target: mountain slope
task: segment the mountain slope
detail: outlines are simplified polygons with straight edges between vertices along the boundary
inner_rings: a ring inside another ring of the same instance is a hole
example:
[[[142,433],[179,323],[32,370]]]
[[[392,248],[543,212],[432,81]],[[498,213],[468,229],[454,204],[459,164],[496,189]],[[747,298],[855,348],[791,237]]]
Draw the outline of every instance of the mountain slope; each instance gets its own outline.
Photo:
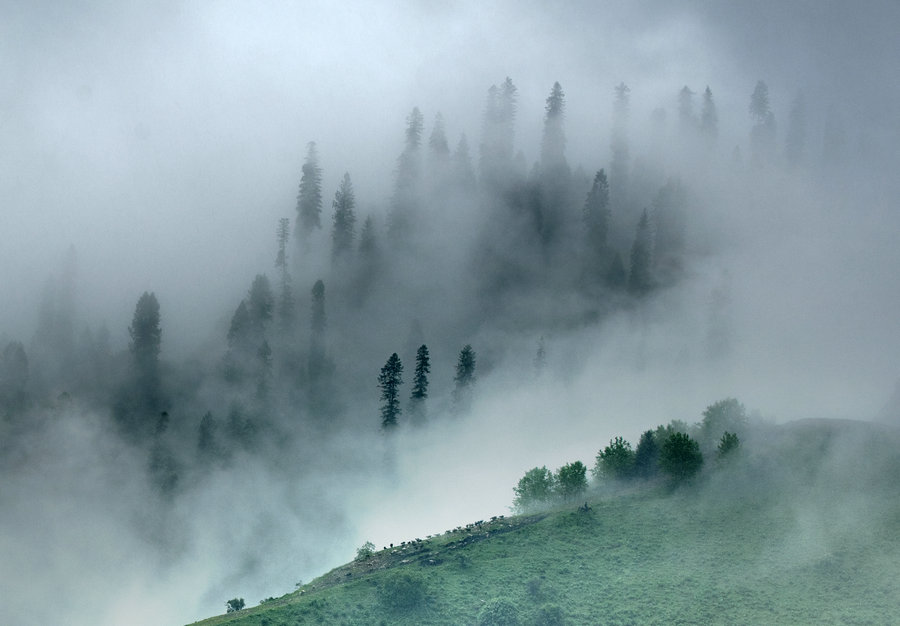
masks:
[[[747,623],[887,623],[900,619],[900,600],[894,584],[900,574],[900,503],[897,479],[896,433],[861,425],[810,423],[770,430],[778,436],[764,454],[749,454],[731,467],[710,467],[703,479],[673,491],[661,486],[644,486],[616,494],[593,494],[588,511],[574,503],[537,514],[493,520],[374,554],[371,558],[339,567],[295,592],[257,607],[203,621],[204,625],[357,624],[462,624],[514,622],[484,621],[499,597],[510,602],[520,624]]]

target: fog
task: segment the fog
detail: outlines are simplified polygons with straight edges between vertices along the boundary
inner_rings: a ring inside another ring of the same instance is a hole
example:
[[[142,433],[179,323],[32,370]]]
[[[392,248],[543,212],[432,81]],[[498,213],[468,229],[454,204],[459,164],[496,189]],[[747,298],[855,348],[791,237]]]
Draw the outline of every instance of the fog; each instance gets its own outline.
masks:
[[[224,611],[225,600],[240,595],[252,604],[350,559],[366,539],[383,546],[506,512],[516,480],[529,468],[580,459],[590,466],[598,449],[616,434],[635,442],[641,432],[674,419],[695,423],[706,405],[734,395],[765,420],[900,418],[885,408],[900,376],[900,264],[898,75],[900,7],[891,2],[760,2],[741,7],[707,2],[431,2],[384,3],[176,3],[33,2],[0,10],[0,287],[0,351],[19,341],[29,361],[20,404],[4,406],[0,436],[0,571],[12,623],[185,623]],[[649,209],[655,246],[666,237],[658,191],[684,195],[684,239],[668,265],[656,264],[654,289],[637,295],[583,279],[580,215],[596,171],[610,174],[609,254],[619,252],[626,267],[642,209]],[[255,388],[248,357],[242,382],[227,378],[228,330],[256,275],[266,273],[277,292],[276,229],[280,218],[291,219],[287,255],[298,314],[287,331],[266,330],[275,368],[268,397]],[[404,130],[413,106],[423,112],[423,169],[436,113],[442,114],[451,153],[464,133],[478,185],[448,185],[432,172],[424,177],[404,239],[391,239],[403,201]],[[147,404],[169,421],[128,433],[131,318],[144,291],[158,298],[162,330],[159,376],[165,399]],[[510,77],[518,92],[512,153],[493,196],[481,161],[488,89]],[[353,178],[357,237],[372,216],[379,263],[332,258],[332,199],[346,171]],[[565,92],[565,199],[558,213],[539,196],[552,186],[544,106],[555,80]],[[317,143],[322,199],[321,230],[295,238],[298,186],[310,141]],[[380,433],[378,372],[394,351],[405,364],[401,421],[394,433]],[[415,429],[406,419],[416,348],[425,342],[433,358],[426,425]],[[691,88],[696,126],[708,84],[719,116],[712,142],[679,121],[679,91]],[[772,144],[754,144],[750,100],[758,81],[766,81],[774,126]],[[467,343],[477,352],[477,384],[462,410],[453,392],[457,353]],[[221,458],[197,462],[197,431],[207,410],[216,422]],[[797,156],[790,154],[791,111],[801,95],[803,136]],[[618,135],[627,140],[626,185],[617,178],[612,148]],[[311,288],[324,280],[326,325],[317,332]],[[257,443],[223,442],[247,415]],[[616,116],[616,84],[630,87],[627,117]],[[54,340],[48,336],[48,309],[70,326]],[[21,369],[4,353],[3,394]],[[535,203],[539,232],[529,231]]]

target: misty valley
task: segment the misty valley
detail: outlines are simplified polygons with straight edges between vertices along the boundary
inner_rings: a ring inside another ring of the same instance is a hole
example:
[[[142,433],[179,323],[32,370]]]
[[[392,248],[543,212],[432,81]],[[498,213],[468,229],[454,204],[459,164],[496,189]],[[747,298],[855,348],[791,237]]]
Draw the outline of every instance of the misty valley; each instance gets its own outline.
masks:
[[[900,492],[900,395],[868,376],[853,336],[810,314],[832,311],[835,299],[869,311],[864,272],[894,240],[875,214],[853,212],[884,197],[848,137],[853,127],[821,101],[785,93],[790,105],[776,111],[766,80],[749,81],[736,106],[722,106],[712,84],[673,89],[663,107],[622,80],[604,87],[604,102],[578,103],[592,114],[590,129],[571,123],[569,86],[547,80],[542,110],[507,76],[469,99],[477,133],[437,110],[407,109],[368,173],[325,161],[331,147],[311,130],[284,159],[300,165],[277,219],[258,206],[246,207],[239,223],[271,233],[262,264],[223,274],[215,304],[198,295],[176,300],[155,284],[117,283],[107,295],[129,311],[128,327],[111,327],[90,302],[83,260],[94,252],[77,245],[61,250],[26,324],[0,329],[0,528],[5,577],[21,572],[9,624],[124,624],[201,622],[205,624],[532,624],[891,623],[900,619]],[[213,216],[196,233],[194,265],[204,265],[203,241],[217,231]],[[572,157],[569,143],[595,127],[603,140]],[[862,314],[859,333],[879,344],[874,314]],[[169,331],[168,320],[190,320],[189,333]],[[529,155],[519,133],[538,136]],[[849,325],[856,312],[834,314]]]

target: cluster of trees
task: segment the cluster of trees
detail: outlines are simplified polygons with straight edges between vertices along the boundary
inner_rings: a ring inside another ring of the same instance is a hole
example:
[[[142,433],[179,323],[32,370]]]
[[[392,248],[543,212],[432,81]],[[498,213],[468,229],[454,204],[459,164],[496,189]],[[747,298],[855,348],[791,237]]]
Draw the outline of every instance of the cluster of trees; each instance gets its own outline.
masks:
[[[566,95],[561,84],[554,82],[545,101],[540,151],[531,167],[516,143],[520,93],[510,77],[487,90],[480,140],[474,150],[463,132],[452,150],[444,117],[436,113],[427,135],[424,114],[416,107],[408,114],[385,213],[362,216],[349,171],[334,189],[330,226],[322,214],[326,192],[317,144],[306,144],[293,220],[283,216],[275,226],[272,272],[259,271],[231,311],[226,328],[209,327],[217,336],[203,355],[178,363],[166,359],[165,306],[150,289],[138,296],[125,350],[116,351],[103,324],[95,327],[78,316],[76,256],[71,251],[41,304],[32,344],[5,339],[0,354],[0,411],[8,421],[69,399],[106,411],[122,437],[145,450],[153,480],[171,490],[185,467],[207,470],[239,453],[297,438],[298,426],[321,433],[343,431],[357,415],[367,415],[370,428],[393,429],[402,413],[403,365],[395,352],[378,374],[378,397],[364,384],[386,351],[380,336],[394,342],[400,329],[427,325],[430,346],[446,354],[475,334],[489,338],[494,330],[539,336],[576,324],[596,323],[617,309],[634,306],[654,291],[677,283],[687,264],[692,193],[686,185],[635,157],[629,134],[632,92],[624,82],[614,88],[609,153],[598,155],[590,171],[570,165],[567,155]],[[693,111],[693,93],[687,86],[678,97],[682,135],[703,135],[706,149],[713,151],[720,113],[707,86],[699,115]],[[411,422],[424,422],[429,398],[442,389],[429,387],[430,357],[419,333],[409,332],[420,347],[406,409]],[[453,383],[446,381],[447,405],[463,413],[471,401],[475,378],[475,352],[468,345],[460,354]],[[772,127],[766,84],[759,83],[750,102],[754,127]],[[330,230],[328,252],[316,263],[316,238]],[[566,307],[533,307],[535,299],[567,303]],[[800,153],[804,133],[795,129],[788,133]],[[453,255],[437,241],[453,237]],[[802,122],[802,113],[792,114],[792,129]],[[448,276],[466,276],[466,281],[450,284]],[[752,130],[761,137],[770,130]]]
[[[388,359],[377,378],[381,396],[381,425],[383,430],[390,431],[398,425],[398,419],[402,412],[400,400],[400,387],[403,383],[402,377],[403,367],[400,357],[395,351]],[[422,424],[426,417],[426,401],[428,397],[429,375],[431,371],[430,355],[427,346],[423,344],[417,349],[413,383],[408,405],[412,423]],[[466,344],[459,353],[454,380],[453,398],[455,411],[465,410],[469,405],[473,388],[476,380],[475,372],[476,354],[471,345]]]
[[[681,422],[674,421],[643,433],[636,448],[620,436],[614,437],[609,444],[598,452],[591,474],[596,484],[611,481],[649,480],[662,476],[676,484],[689,479],[700,473],[704,463],[704,449],[707,456],[714,455],[718,462],[724,462],[734,457],[742,445],[738,433],[746,428],[747,416],[743,405],[734,398],[727,398],[707,407],[700,422],[691,427]],[[526,472],[514,489],[514,507],[521,511],[581,495],[588,487],[584,465],[578,460],[552,473],[545,467],[536,467]]]
[[[531,468],[519,481],[513,490],[515,495],[513,504],[516,509],[525,510],[532,507],[544,505],[554,501],[570,501],[578,498],[586,491],[588,487],[586,466],[580,461],[575,461],[559,467],[555,473],[548,470],[546,466]]]

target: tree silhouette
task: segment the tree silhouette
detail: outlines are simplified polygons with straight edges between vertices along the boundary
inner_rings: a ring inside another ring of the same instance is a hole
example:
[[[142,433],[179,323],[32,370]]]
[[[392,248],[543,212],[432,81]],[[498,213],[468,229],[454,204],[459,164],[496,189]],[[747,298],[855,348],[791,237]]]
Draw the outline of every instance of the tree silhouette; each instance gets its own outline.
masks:
[[[453,392],[453,397],[454,405],[456,410],[466,410],[471,400],[471,391],[476,381],[475,373],[476,357],[476,353],[468,343],[460,351],[456,368],[456,373],[454,379],[455,386]]]
[[[627,287],[632,294],[641,295],[649,291],[651,287],[651,244],[648,215],[645,208],[639,221],[635,240],[632,247],[630,258],[631,264]]]
[[[397,424],[397,419],[401,412],[399,397],[399,388],[402,383],[403,366],[397,353],[393,353],[381,370],[378,379],[378,384],[381,391],[381,397],[382,403],[381,412],[382,428],[386,430],[394,428]]]
[[[295,304],[292,289],[291,278],[288,267],[288,261],[287,242],[289,234],[289,218],[280,218],[276,233],[278,246],[275,265],[279,272],[279,284],[280,290],[277,307],[278,315],[283,329],[291,328],[295,318]]]
[[[299,239],[301,234],[308,236],[313,230],[321,228],[320,216],[322,208],[322,190],[321,181],[322,171],[318,164],[318,156],[315,142],[308,142],[307,147],[307,155],[302,169],[302,173],[297,200],[297,218],[295,232]]]
[[[335,194],[333,202],[332,256],[335,260],[352,250],[355,236],[355,197],[349,173],[345,173],[341,183]]]

